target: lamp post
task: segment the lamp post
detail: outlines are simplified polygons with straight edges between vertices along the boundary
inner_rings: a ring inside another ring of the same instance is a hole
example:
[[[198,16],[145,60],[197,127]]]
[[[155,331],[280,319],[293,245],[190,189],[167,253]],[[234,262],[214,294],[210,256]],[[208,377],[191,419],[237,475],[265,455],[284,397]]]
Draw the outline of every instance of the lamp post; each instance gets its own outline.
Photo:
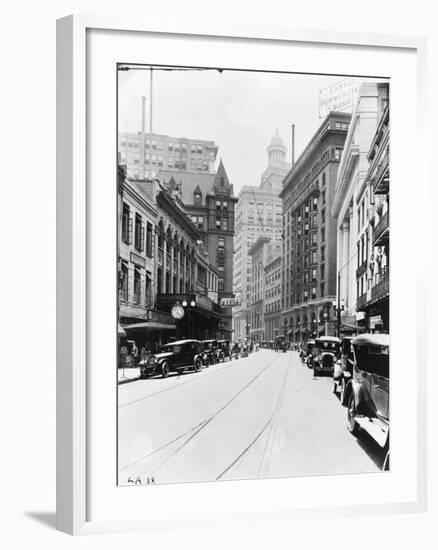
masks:
[[[327,336],[327,325],[328,313],[326,310],[323,312],[324,324],[324,335]]]
[[[345,306],[343,298],[341,301],[340,292],[340,273],[338,273],[338,284],[337,301],[333,301],[333,306],[337,321],[337,337],[340,338],[341,324],[341,312],[345,310]]]
[[[185,310],[189,309],[190,313],[189,316],[189,320],[188,327],[190,331],[190,335],[193,339],[193,317],[192,310],[196,305],[196,300],[194,296],[190,297],[183,298],[182,305],[184,309]]]

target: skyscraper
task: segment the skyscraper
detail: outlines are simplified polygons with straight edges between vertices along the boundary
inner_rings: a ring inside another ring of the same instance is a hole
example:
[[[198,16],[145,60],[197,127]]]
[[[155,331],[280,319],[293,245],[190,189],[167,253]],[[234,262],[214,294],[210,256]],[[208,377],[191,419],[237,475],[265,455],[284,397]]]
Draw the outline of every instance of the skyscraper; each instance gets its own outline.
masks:
[[[286,161],[287,149],[277,130],[267,148],[268,161],[267,166],[261,177],[260,186],[244,186],[239,194],[236,208],[234,248],[234,292],[236,297],[240,302],[240,306],[233,308],[233,319],[234,337],[238,339],[245,338],[249,335],[250,315],[249,309],[251,274],[251,258],[248,253],[252,246],[260,236],[266,237],[274,241],[282,241],[282,201],[279,195],[282,188],[282,182],[289,169],[289,165]]]

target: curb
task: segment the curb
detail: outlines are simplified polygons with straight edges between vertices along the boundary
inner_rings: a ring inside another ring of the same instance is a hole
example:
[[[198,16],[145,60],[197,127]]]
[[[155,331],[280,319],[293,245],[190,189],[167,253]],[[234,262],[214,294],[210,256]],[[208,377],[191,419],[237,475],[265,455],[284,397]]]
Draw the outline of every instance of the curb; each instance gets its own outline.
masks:
[[[136,381],[141,379],[141,377],[139,376],[137,377],[131,378],[120,380],[118,380],[118,385],[120,385]]]

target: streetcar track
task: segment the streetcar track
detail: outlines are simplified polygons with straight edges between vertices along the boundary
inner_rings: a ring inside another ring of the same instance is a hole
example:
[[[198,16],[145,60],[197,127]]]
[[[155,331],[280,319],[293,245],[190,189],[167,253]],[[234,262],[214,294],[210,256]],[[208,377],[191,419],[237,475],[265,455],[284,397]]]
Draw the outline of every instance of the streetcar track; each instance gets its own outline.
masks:
[[[141,457],[128,465],[120,469],[121,472],[136,464],[146,459],[163,450],[172,444],[186,436],[206,422],[205,420],[195,426],[186,431],[182,434],[178,436],[156,449]]]
[[[267,477],[274,444],[278,427],[278,421],[276,424],[275,419],[279,412],[283,403],[288,375],[292,360],[290,359],[287,369],[286,373],[280,393],[276,406],[272,420],[270,431],[268,435],[265,452],[269,446],[269,451],[268,456],[265,467],[265,477]],[[259,469],[258,474],[258,478],[264,461],[265,453],[264,453]]]
[[[276,357],[271,361],[254,377],[230,399],[212,415],[208,419],[201,422],[180,436],[167,443],[158,449],[150,452],[146,457],[150,456],[158,451],[167,447],[171,444],[181,439],[186,435],[193,432],[188,439],[181,444],[156,467],[149,475],[153,475],[172,458],[179,452],[195,437],[235,400],[240,395],[262,375],[273,363],[280,358]],[[125,470],[141,461],[143,459],[137,459],[137,460],[124,467],[123,470]]]
[[[120,409],[125,407],[150,398],[168,391],[173,390],[190,383],[201,380],[204,377],[192,377],[188,380],[163,389],[156,392],[136,399],[123,404],[118,407]],[[235,366],[235,362],[231,361],[230,364],[218,370],[212,370],[209,375],[217,374],[233,366]]]
[[[248,452],[263,434],[269,426],[273,426],[275,417],[282,401],[284,394],[289,371],[290,362],[286,367],[285,372],[278,397],[273,411],[271,415],[265,425],[259,431],[255,437],[247,446],[216,478],[216,480],[219,480],[240,461],[243,456]],[[262,464],[263,462],[264,455],[262,458]]]

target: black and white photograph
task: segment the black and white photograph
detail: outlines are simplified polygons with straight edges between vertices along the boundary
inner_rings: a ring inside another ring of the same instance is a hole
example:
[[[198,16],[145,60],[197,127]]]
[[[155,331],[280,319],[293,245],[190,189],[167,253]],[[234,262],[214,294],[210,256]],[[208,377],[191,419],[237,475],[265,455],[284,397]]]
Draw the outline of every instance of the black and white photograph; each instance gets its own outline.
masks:
[[[117,249],[117,350],[117,484],[123,486],[353,474],[383,474],[390,469],[390,319],[389,315],[390,211],[389,204],[390,80],[373,76],[329,75],[229,69],[222,67],[117,64]]]

